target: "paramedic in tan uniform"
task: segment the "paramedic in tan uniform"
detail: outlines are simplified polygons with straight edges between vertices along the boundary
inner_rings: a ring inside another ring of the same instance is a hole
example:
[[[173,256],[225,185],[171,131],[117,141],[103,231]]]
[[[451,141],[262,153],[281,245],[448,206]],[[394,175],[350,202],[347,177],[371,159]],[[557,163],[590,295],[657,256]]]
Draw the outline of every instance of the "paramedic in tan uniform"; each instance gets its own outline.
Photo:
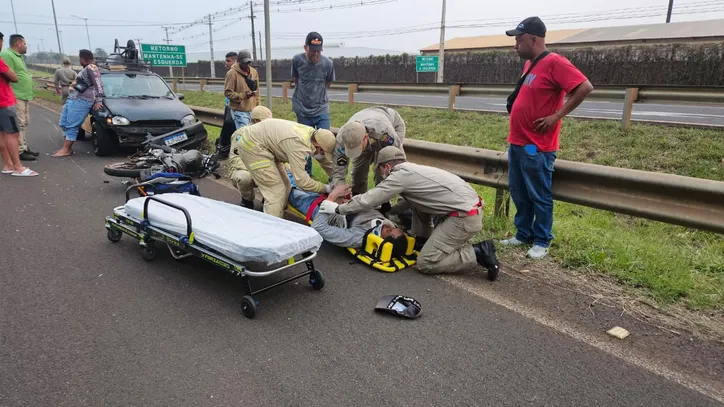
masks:
[[[404,153],[394,146],[389,146],[381,150],[378,154],[376,166],[384,179],[379,185],[364,194],[353,197],[349,202],[339,205],[330,201],[323,201],[320,205],[320,212],[346,214],[376,207],[399,194],[413,209],[412,233],[418,239],[428,237],[420,251],[417,261],[418,271],[425,274],[455,273],[472,269],[478,264],[487,268],[489,281],[497,279],[499,268],[492,240],[471,245],[469,240],[482,230],[483,206],[481,199],[468,183],[457,176],[441,169],[407,162]],[[433,229],[431,217],[437,217],[438,224]],[[335,187],[335,191],[348,187],[343,185]]]
[[[291,174],[298,188],[308,192],[327,193],[331,192],[331,186],[312,179],[305,170],[307,156],[311,154],[318,160],[331,160],[331,153],[335,146],[335,136],[331,131],[324,129],[317,129],[291,121],[271,118],[259,123],[241,128],[235,132],[232,138],[231,151],[236,150],[264,198],[264,212],[277,217],[282,217],[291,188],[291,184],[283,164],[288,163]]]
[[[352,180],[352,195],[365,193],[368,188],[368,178],[370,166],[374,163],[378,152],[386,146],[395,146],[404,153],[403,144],[407,125],[396,110],[382,106],[374,106],[360,111],[351,117],[346,124],[341,127],[337,135],[337,144],[333,156],[334,169],[332,175],[332,185],[346,184],[348,164],[352,160],[351,176]],[[374,181],[376,186],[382,180],[379,172],[375,171]]]
[[[254,209],[254,197],[255,199],[254,189],[256,186],[251,175],[244,165],[239,155],[232,149],[229,153],[228,162],[230,166],[229,171],[229,178],[235,188],[237,188],[242,195],[241,206],[250,209]],[[272,113],[267,107],[259,105],[252,109],[251,114],[251,123],[255,124],[272,117]]]

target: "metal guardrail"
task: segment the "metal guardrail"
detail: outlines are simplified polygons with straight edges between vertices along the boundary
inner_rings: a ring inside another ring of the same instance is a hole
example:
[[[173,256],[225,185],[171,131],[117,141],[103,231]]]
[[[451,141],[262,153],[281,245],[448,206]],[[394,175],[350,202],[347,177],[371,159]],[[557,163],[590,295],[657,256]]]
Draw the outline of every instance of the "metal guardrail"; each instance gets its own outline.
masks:
[[[553,187],[554,199],[593,208],[724,234],[724,182],[659,173],[641,171],[561,160],[556,160]],[[409,161],[437,167],[451,172],[472,183],[495,188],[499,190],[508,189],[507,153],[496,151],[436,143],[405,138],[405,151]],[[206,124],[221,127],[223,123],[223,111],[212,109],[190,106],[199,120]]]

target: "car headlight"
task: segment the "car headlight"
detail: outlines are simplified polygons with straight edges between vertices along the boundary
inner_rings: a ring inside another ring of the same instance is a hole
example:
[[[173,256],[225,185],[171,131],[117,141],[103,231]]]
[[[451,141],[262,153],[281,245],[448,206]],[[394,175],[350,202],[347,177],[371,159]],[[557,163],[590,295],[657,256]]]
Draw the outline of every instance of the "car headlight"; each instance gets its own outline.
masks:
[[[112,124],[115,125],[125,126],[130,124],[130,121],[126,118],[122,116],[114,116],[112,119]]]
[[[189,114],[189,115],[184,116],[181,121],[182,125],[184,125],[184,126],[192,124],[196,122],[196,117],[193,115]]]

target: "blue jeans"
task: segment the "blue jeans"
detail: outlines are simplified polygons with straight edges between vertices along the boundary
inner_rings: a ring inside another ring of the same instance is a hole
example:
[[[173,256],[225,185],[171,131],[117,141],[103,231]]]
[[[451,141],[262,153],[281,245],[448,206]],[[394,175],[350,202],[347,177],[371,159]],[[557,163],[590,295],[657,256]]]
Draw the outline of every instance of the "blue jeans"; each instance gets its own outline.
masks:
[[[318,129],[331,129],[330,117],[330,113],[326,113],[316,116],[309,117],[297,116],[298,123],[302,124]],[[310,176],[312,175],[312,157],[308,155],[306,164],[305,169]]]
[[[509,147],[508,166],[509,188],[512,198],[517,210],[514,221],[517,231],[516,238],[520,241],[537,245],[548,248],[553,237],[552,232],[553,216],[552,178],[556,156],[556,152],[527,152],[525,147],[512,145]]]
[[[60,116],[59,126],[63,131],[66,140],[75,142],[80,128],[88,115],[94,103],[94,102],[81,99],[68,99],[64,105]]]
[[[248,125],[251,124],[251,112],[235,111],[232,110],[232,114],[234,118],[234,122],[237,130],[240,128]]]
[[[300,211],[305,215],[311,206],[314,201],[321,195],[317,193],[307,192],[296,188],[296,184],[292,175],[290,171],[286,170],[287,174],[291,182],[292,188],[289,197],[289,203],[296,209]],[[317,207],[314,212],[312,219],[318,212],[319,208]]]

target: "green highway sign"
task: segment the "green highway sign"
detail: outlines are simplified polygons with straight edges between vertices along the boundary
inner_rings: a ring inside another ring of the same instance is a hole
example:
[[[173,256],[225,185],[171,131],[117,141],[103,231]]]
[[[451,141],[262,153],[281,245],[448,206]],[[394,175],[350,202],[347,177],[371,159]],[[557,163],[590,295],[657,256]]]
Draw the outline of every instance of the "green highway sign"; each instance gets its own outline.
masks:
[[[416,56],[416,72],[438,72],[438,56]]]
[[[141,46],[142,60],[149,62],[154,66],[181,67],[185,67],[187,66],[185,46],[181,45],[161,44],[143,44],[142,42]]]

